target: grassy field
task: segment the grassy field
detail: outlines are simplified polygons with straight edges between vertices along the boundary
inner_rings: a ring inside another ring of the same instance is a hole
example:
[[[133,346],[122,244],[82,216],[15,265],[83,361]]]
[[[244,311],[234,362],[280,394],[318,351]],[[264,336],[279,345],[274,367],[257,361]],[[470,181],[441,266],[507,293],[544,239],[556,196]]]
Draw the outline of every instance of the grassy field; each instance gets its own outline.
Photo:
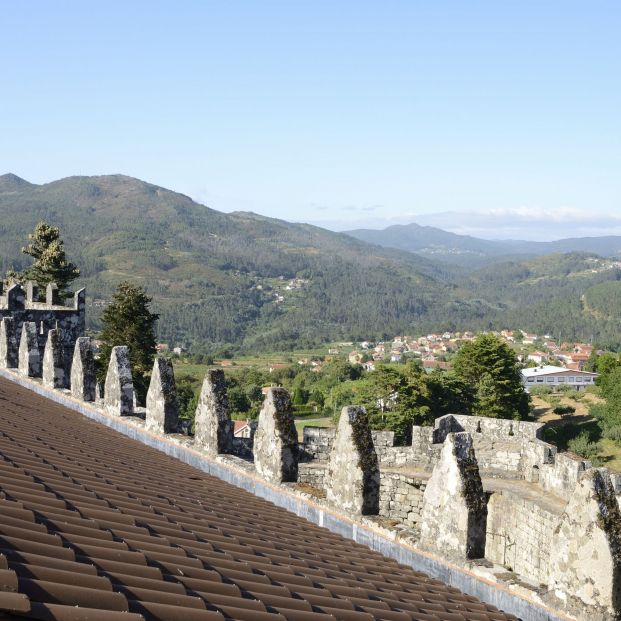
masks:
[[[589,416],[589,409],[592,404],[602,401],[595,395],[588,393],[584,393],[580,401],[576,401],[565,396],[560,397],[559,403],[550,404],[540,396],[531,396],[535,417],[538,422],[549,422],[565,420],[569,422],[576,422],[576,419],[580,419]],[[573,406],[576,410],[573,415],[563,418],[552,411],[556,405],[567,406]]]
[[[312,349],[305,349],[283,352],[272,352],[268,354],[249,356],[237,356],[232,359],[215,360],[212,365],[194,363],[182,358],[173,359],[175,373],[187,375],[200,379],[204,377],[208,369],[222,368],[226,371],[233,372],[237,369],[248,368],[254,368],[264,371],[268,370],[275,365],[296,365],[302,360],[329,356],[328,349],[333,349],[333,345],[326,345],[325,347]],[[344,347],[339,347],[339,356],[345,356],[352,348]]]
[[[621,473],[621,446],[614,442],[608,439],[603,439],[599,442],[601,447],[600,454],[604,461],[604,466],[617,473]]]
[[[567,440],[586,432],[591,440],[598,443],[599,451],[597,456],[603,461],[603,465],[613,471],[621,473],[621,446],[613,441],[601,437],[601,431],[595,420],[589,415],[589,407],[593,404],[602,402],[601,398],[589,393],[584,393],[580,401],[575,401],[563,395],[557,405],[569,405],[577,409],[574,414],[562,417],[554,413],[553,409],[557,404],[552,405],[542,398],[537,396],[531,397],[536,421],[546,423],[553,431],[549,439],[563,449],[567,449]]]
[[[333,419],[330,417],[321,417],[323,418],[309,419],[299,419],[295,421],[295,425],[298,433],[298,438],[301,440],[303,437],[303,427],[333,427],[334,425]]]

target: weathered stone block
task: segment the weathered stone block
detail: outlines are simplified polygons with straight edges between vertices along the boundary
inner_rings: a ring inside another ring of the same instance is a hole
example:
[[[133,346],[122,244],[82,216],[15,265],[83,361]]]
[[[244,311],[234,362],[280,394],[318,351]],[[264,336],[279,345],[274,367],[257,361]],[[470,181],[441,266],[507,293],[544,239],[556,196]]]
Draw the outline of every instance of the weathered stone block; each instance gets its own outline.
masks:
[[[71,393],[77,399],[85,401],[95,401],[96,397],[96,380],[95,363],[92,343],[90,337],[79,337],[76,341],[72,362],[71,371]]]
[[[328,500],[347,513],[358,514],[377,514],[379,510],[380,479],[377,454],[374,446],[366,410],[358,406],[348,406],[342,410],[329,460],[326,481],[326,494]]]
[[[439,461],[434,468],[424,493],[421,520],[421,547],[441,551],[444,556],[452,557],[480,558],[484,556],[487,513],[486,499],[473,446],[472,438],[469,433],[449,433],[446,437]]]
[[[18,358],[19,372],[23,375],[29,377],[39,377],[41,374],[41,358],[38,345],[37,325],[33,322],[24,322],[22,329],[18,354]]]
[[[29,303],[38,302],[39,293],[39,289],[38,284],[34,281],[27,281],[25,284],[26,301]]]
[[[210,454],[231,453],[233,444],[233,424],[230,418],[229,406],[224,373],[222,370],[209,370],[204,379],[195,416],[195,444]]]
[[[25,301],[26,297],[23,288],[17,284],[12,284],[7,290],[6,296],[7,298],[7,309],[12,311],[19,310],[23,310],[25,306]]]
[[[134,410],[133,404],[134,396],[134,392],[129,354],[129,348],[125,346],[117,346],[112,348],[111,356],[108,367],[104,390],[104,402],[105,408],[109,413],[117,416],[128,415],[132,415]]]
[[[59,329],[49,329],[44,351],[42,371],[42,380],[44,385],[54,388],[63,388],[65,385],[65,373],[63,357],[63,348]]]
[[[586,605],[593,614],[597,612],[605,618],[619,618],[621,611],[621,514],[608,472],[602,468],[587,470],[578,482],[562,516],[551,543],[550,570],[550,588],[573,612],[580,611]]]
[[[155,359],[146,401],[146,428],[157,433],[172,433],[176,432],[179,424],[178,417],[179,412],[178,408],[177,395],[173,367],[171,362],[164,358],[159,357]]]
[[[61,304],[60,294],[59,289],[56,283],[48,283],[46,289],[46,303],[48,306],[57,305]]]
[[[5,368],[15,368],[18,364],[18,349],[16,337],[16,328],[14,319],[11,317],[4,317],[0,322],[0,367]]]
[[[258,428],[254,440],[254,461],[257,472],[267,480],[275,483],[296,481],[298,472],[298,439],[292,413],[290,396],[284,388],[269,388],[259,418]]]

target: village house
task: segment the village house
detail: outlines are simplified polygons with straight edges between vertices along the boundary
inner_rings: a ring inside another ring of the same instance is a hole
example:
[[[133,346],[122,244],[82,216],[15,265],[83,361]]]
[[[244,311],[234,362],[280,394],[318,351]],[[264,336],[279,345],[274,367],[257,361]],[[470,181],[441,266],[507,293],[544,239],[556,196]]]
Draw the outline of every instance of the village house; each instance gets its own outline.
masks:
[[[582,369],[590,357],[590,354],[584,353],[574,353],[571,357],[571,363],[578,364],[580,369]]]
[[[502,330],[500,334],[506,340],[510,342],[514,342],[516,340],[515,339],[513,331],[509,330]]]
[[[250,438],[252,434],[252,430],[251,425],[249,420],[244,421],[238,420],[234,420],[234,429],[233,433],[235,438]]]
[[[437,369],[446,370],[448,369],[448,363],[441,361],[433,359],[422,360],[422,367],[426,372],[430,372]]]
[[[533,361],[540,365],[548,360],[548,355],[544,352],[540,351],[536,351],[528,354],[527,356],[527,360]]]
[[[363,356],[364,355],[357,351],[352,351],[348,356],[348,360],[350,364],[359,364],[362,362]]]
[[[527,344],[534,344],[538,337],[536,334],[532,334],[521,331],[523,336],[522,343],[526,345]]]

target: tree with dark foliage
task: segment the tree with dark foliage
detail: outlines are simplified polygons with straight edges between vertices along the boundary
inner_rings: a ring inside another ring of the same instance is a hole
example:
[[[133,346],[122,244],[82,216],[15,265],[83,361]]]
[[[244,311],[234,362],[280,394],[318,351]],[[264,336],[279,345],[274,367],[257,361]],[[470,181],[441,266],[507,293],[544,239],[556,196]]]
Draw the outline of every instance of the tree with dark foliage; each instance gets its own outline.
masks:
[[[149,306],[152,300],[142,287],[126,282],[121,282],[118,286],[111,303],[107,306],[102,315],[103,328],[99,336],[101,341],[98,376],[101,382],[105,378],[112,348],[124,344],[129,347],[133,381],[138,401],[142,403],[145,399],[156,350],[155,325],[160,315],[151,312]]]
[[[498,337],[490,334],[481,334],[472,341],[465,343],[458,352],[453,362],[453,370],[456,375],[473,387],[476,392],[476,400],[473,414],[497,418],[524,420],[528,417],[530,409],[530,399],[523,386],[517,359],[512,349]]]
[[[50,225],[45,222],[39,222],[36,226],[34,232],[29,235],[30,244],[21,249],[23,253],[33,257],[34,263],[21,274],[21,281],[34,280],[41,286],[45,286],[51,282],[57,283],[60,293],[66,293],[69,286],[80,274],[80,270],[72,263],[67,261],[63,242],[60,238],[59,228]]]

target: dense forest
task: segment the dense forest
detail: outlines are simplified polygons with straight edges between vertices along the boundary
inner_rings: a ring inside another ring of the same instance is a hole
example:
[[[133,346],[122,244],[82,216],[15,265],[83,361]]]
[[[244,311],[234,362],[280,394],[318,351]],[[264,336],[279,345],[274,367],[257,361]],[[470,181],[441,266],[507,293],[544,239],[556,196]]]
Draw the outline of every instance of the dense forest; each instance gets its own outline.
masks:
[[[0,178],[0,254],[3,269],[23,269],[29,262],[21,252],[29,233],[40,219],[60,227],[69,259],[82,269],[77,286],[87,286],[89,327],[98,330],[101,313],[119,281],[127,279],[143,286],[154,299],[153,310],[160,314],[157,337],[162,341],[204,351],[286,349],[337,340],[376,339],[448,329],[480,329],[514,327],[619,346],[618,313],[606,309],[607,288],[620,280],[621,272],[614,261],[583,253],[558,254],[525,261],[500,263],[474,270],[429,260],[412,253],[380,247],[310,225],[289,223],[249,213],[224,214],[196,203],[186,196],[125,176],[73,177],[40,186],[6,175]]]

